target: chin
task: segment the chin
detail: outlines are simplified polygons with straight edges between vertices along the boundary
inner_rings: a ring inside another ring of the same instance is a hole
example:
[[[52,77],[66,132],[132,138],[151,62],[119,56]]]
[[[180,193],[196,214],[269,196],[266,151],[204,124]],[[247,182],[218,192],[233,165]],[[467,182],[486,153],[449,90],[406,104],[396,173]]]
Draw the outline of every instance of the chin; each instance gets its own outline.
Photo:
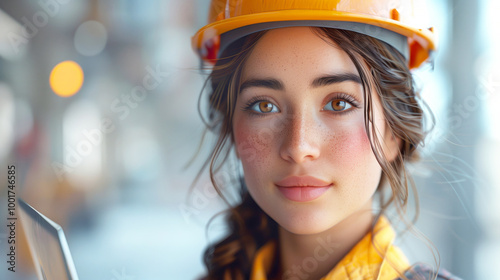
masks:
[[[306,235],[317,234],[325,231],[337,224],[331,222],[338,220],[334,217],[318,217],[314,215],[298,215],[291,219],[287,217],[283,219],[279,219],[275,220],[281,227],[291,233],[299,235]]]
[[[326,230],[327,229],[315,228],[311,228],[297,227],[291,228],[281,227],[285,230],[296,235],[311,235],[318,234]]]
[[[320,233],[325,231],[329,228],[325,226],[325,224],[321,225],[317,225],[291,224],[292,225],[286,224],[282,225],[280,224],[281,227],[287,231],[294,234],[299,235],[311,235]]]

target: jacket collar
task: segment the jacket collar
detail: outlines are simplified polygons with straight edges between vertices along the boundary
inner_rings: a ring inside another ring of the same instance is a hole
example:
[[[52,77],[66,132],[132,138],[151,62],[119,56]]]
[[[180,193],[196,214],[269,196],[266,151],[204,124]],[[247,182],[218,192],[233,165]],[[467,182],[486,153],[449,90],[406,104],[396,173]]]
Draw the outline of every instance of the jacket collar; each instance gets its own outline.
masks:
[[[394,230],[385,216],[381,216],[375,225],[373,231],[366,234],[336,266],[326,275],[321,280],[369,279],[384,280],[390,280],[398,278],[404,271],[410,267],[407,259],[400,249],[393,245],[395,234]],[[276,243],[271,241],[267,243],[259,249],[254,260],[250,280],[266,280],[271,268],[276,251]]]

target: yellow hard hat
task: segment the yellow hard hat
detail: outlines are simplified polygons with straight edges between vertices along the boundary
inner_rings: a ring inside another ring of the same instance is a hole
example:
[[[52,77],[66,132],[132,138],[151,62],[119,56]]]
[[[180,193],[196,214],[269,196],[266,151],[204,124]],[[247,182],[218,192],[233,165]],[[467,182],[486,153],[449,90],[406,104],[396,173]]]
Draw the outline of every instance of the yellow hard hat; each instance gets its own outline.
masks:
[[[415,22],[415,1],[411,0],[267,0],[212,0],[209,13],[209,23],[198,31],[192,38],[192,46],[203,60],[213,64],[220,54],[229,44],[242,37],[258,31],[291,26],[312,26],[336,28],[353,31],[371,36],[386,42],[396,48],[407,58],[409,68],[416,68],[424,62],[435,48],[433,29],[419,26]]]

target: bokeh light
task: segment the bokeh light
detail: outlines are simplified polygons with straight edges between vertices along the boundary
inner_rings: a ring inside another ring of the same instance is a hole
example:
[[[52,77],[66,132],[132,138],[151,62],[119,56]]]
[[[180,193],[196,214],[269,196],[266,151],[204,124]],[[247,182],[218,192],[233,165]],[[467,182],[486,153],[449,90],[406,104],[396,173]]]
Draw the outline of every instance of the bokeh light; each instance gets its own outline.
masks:
[[[75,33],[74,40],[75,47],[78,52],[83,55],[88,56],[93,56],[97,55],[102,52],[106,45],[107,39],[108,37],[106,29],[103,24],[99,22],[91,20],[85,22],[80,25]]]
[[[84,78],[84,74],[82,69],[79,64],[73,61],[63,61],[55,66],[52,71],[50,75],[50,84],[53,91],[58,95],[62,97],[68,97],[73,95],[79,91],[83,83]]]

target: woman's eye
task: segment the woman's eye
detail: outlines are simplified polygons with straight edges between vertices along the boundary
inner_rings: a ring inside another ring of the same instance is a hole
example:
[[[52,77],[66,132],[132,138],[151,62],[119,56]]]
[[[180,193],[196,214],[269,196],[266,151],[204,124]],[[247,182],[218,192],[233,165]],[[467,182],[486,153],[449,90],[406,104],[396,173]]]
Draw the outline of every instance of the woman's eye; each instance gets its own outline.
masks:
[[[277,108],[273,103],[266,101],[257,101],[253,106],[252,104],[251,109],[257,112],[262,113],[270,113],[279,112]]]
[[[325,105],[324,109],[337,112],[345,111],[353,107],[352,106],[349,102],[348,102],[342,99],[333,99]]]

